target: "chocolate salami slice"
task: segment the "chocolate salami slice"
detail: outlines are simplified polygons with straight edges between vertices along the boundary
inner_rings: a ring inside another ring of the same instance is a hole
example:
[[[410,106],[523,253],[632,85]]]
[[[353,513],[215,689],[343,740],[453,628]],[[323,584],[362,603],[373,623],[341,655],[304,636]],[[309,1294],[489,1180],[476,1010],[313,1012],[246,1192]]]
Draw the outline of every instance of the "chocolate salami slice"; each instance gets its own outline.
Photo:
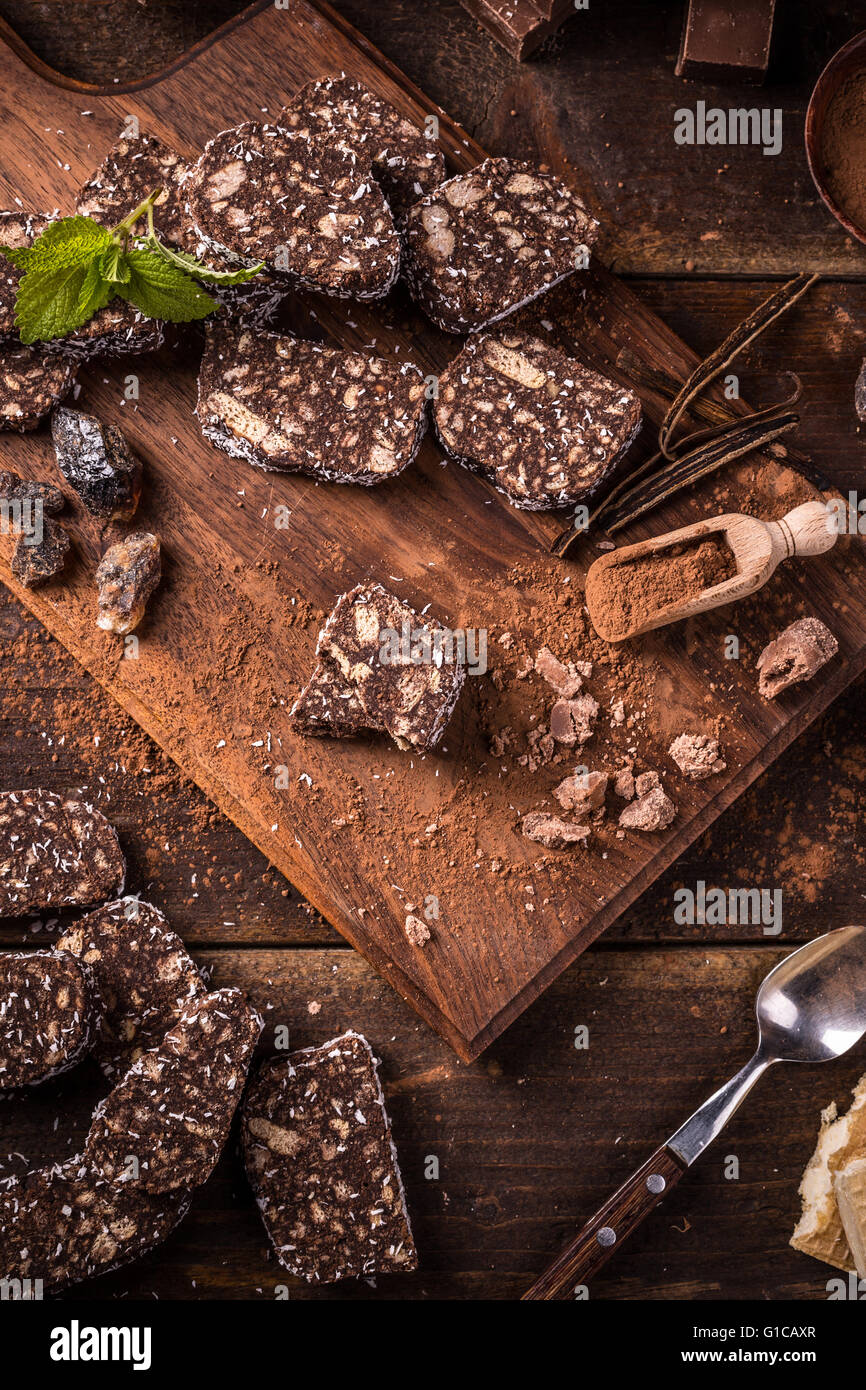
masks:
[[[243,1106],[242,1139],[246,1170],[278,1261],[291,1273],[311,1282],[332,1283],[341,1279],[416,1269],[417,1259],[397,1157],[378,1073],[378,1062],[365,1038],[351,1031],[320,1047],[307,1049],[266,1063],[253,1079]]]
[[[104,1008],[103,1025],[94,1053],[105,1074],[112,1079],[125,1072],[142,1053],[160,1044],[167,1031],[179,1020],[192,1001],[206,993],[198,970],[179,937],[169,927],[164,916],[154,906],[128,896],[91,912],[69,928],[57,943],[57,949],[69,951],[91,967]]]
[[[584,265],[586,255],[597,237],[598,225],[578,197],[555,176],[530,164],[506,159],[488,159],[471,171],[449,179],[416,203],[407,213],[403,224],[405,276],[414,297],[431,320],[448,333],[472,333],[520,308]]]
[[[207,327],[207,345],[200,370],[197,412],[204,436],[228,454],[267,469],[304,473],[327,481],[371,485],[402,472],[416,455],[425,427],[425,385],[419,369],[410,363],[382,359],[290,338],[265,335],[244,324],[217,321]]]
[[[264,1022],[239,989],[224,989],[192,1000],[158,1046],[142,1054],[106,1099],[96,1109],[83,1153],[96,1170],[113,1182],[130,1182],[152,1193],[199,1186],[210,1177],[225,1143]]]
[[[0,349],[0,430],[23,432],[34,430],[59,402],[65,398],[74,385],[76,372],[75,364],[53,346],[38,345],[30,347],[8,343]]]
[[[137,1260],[161,1243],[185,1216],[190,1204],[190,1193],[182,1190],[152,1195],[138,1185],[113,1183],[104,1179],[80,1156],[60,1165],[43,1168],[0,1185],[0,1279],[40,1280],[46,1292],[54,1292]]]
[[[636,394],[529,336],[502,330],[497,334],[474,336],[441,377],[433,414],[437,433],[448,454],[485,476],[517,507],[532,510],[555,508],[583,501],[597,492],[640,429],[642,407]]]
[[[87,965],[67,951],[30,953],[11,953],[0,955],[0,1090],[39,1084],[72,1068],[89,1052],[95,1040],[101,1019],[101,1003],[92,973]]]
[[[253,265],[262,260],[271,271],[288,276],[296,283],[340,297],[366,299],[383,297],[391,287],[399,270],[400,245],[391,214],[366,165],[334,141],[315,140],[302,134],[256,123],[249,123],[220,133],[207,146],[185,182],[186,206],[196,231],[205,244],[239,264]]]
[[[15,249],[27,248],[48,224],[51,219],[47,215],[30,213],[23,210],[0,211],[0,243]],[[21,342],[15,320],[16,300],[20,280],[23,273],[4,257],[0,257],[0,344]]]
[[[183,197],[179,188],[187,167],[176,151],[156,137],[142,132],[135,138],[121,136],[111,147],[99,167],[78,192],[75,209],[77,214],[89,217],[110,228],[118,224],[158,187],[164,190],[154,205],[155,225],[161,240],[181,244],[186,223]]]
[[[125,862],[115,831],[103,815],[86,802],[40,789],[0,793],[0,916],[20,915],[49,908],[92,903],[123,889]]]
[[[276,126],[296,131],[306,136],[338,142],[370,166],[392,209],[400,212],[445,179],[445,160],[434,140],[427,137],[388,102],[376,96],[361,84],[343,75],[306,84],[276,118]]]
[[[120,298],[114,298],[88,321],[63,338],[56,340],[57,348],[78,361],[87,361],[101,357],[118,357],[156,352],[163,345],[165,338],[165,327],[162,321],[147,318],[130,303]]]
[[[290,712],[301,732],[342,737],[372,732],[387,733],[400,748],[430,749],[438,742],[452,714],[465,679],[465,666],[451,631],[428,616],[422,618],[413,609],[378,585],[360,585],[341,597],[317,639],[315,671]]]
[[[116,425],[103,423],[97,417],[59,406],[54,412],[51,423],[52,438],[58,467],[64,478],[76,492],[90,514],[100,521],[129,521],[137,508],[142,486],[142,464],[130,449],[121,430]]]

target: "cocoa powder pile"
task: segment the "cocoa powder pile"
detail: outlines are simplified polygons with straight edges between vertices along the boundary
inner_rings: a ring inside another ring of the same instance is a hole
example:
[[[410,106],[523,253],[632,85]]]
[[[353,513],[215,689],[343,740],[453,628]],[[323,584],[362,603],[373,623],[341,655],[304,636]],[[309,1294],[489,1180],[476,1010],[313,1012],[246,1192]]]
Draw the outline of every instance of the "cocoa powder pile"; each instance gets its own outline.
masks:
[[[642,625],[670,606],[698,596],[702,592],[736,575],[736,564],[733,553],[723,539],[713,536],[697,542],[688,542],[620,564],[600,564],[590,570],[586,587],[586,598],[596,626],[611,636],[624,636],[634,627]]]
[[[855,73],[844,83],[828,107],[822,135],[821,160],[828,190],[836,203],[858,227],[866,230],[866,69]]]

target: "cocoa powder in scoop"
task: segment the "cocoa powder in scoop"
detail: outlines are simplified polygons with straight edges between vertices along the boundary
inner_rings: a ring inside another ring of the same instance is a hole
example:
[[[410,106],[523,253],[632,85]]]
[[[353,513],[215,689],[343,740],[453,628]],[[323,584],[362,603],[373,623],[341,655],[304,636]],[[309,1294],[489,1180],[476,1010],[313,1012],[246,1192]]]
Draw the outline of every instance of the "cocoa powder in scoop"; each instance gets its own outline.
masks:
[[[736,562],[728,545],[720,538],[712,536],[698,542],[686,542],[624,563],[593,567],[589,573],[586,586],[587,603],[603,631],[625,635],[629,629],[641,625],[672,604],[679,604],[734,576],[736,572]]]

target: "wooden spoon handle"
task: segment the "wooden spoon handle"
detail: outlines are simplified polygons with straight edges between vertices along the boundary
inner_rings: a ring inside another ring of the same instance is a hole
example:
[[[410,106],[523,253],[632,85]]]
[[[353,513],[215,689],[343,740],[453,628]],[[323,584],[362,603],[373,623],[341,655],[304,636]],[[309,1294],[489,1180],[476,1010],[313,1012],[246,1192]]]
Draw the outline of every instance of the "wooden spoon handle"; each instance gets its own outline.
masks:
[[[839,532],[833,527],[830,514],[824,502],[815,500],[803,504],[789,512],[779,522],[769,524],[780,533],[783,547],[779,558],[792,555],[803,556],[814,556],[824,553],[834,546]]]
[[[572,1296],[575,1287],[584,1284],[598,1271],[611,1255],[660,1202],[667,1191],[679,1181],[687,1167],[664,1144],[606,1202],[523,1296],[522,1300],[552,1300]]]

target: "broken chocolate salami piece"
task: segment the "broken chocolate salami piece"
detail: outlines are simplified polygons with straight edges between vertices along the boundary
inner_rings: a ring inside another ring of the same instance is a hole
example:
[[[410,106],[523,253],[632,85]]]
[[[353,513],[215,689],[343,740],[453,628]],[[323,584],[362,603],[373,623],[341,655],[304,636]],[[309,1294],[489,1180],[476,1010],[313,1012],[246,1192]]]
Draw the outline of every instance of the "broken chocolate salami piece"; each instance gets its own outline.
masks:
[[[101,1003],[90,968],[70,953],[62,951],[31,953],[7,953],[0,956],[0,1090],[40,1084],[72,1068],[89,1052],[96,1038],[101,1018]]]
[[[414,298],[431,320],[448,333],[471,333],[509,314],[545,292],[584,264],[584,257],[596,239],[599,226],[578,197],[555,176],[529,164],[505,159],[488,159],[474,169],[444,182],[409,209],[404,220],[404,273]]]
[[[10,563],[11,571],[25,589],[33,589],[46,584],[56,577],[65,567],[72,546],[66,531],[60,524],[48,517],[43,517],[39,531],[19,535]]]
[[[167,1237],[189,1209],[191,1197],[187,1191],[151,1195],[137,1185],[106,1182],[80,1155],[60,1165],[42,1168],[0,1185],[0,1278],[40,1280],[47,1292],[54,1292],[140,1259]]]
[[[122,432],[116,425],[103,423],[97,417],[59,406],[52,416],[52,437],[58,466],[65,479],[76,492],[91,515],[101,521],[129,521],[137,508],[142,486],[142,464],[131,451]]]
[[[290,1273],[314,1283],[332,1283],[342,1279],[416,1269],[417,1259],[399,1167],[375,1057],[366,1039],[350,1031],[320,1047],[306,1049],[264,1064],[252,1081],[243,1107],[242,1140],[246,1171],[278,1260]]]
[[[66,931],[57,944],[57,949],[72,952],[92,969],[104,1011],[102,1027],[94,1053],[104,1073],[111,1079],[125,1072],[143,1052],[158,1046],[194,1000],[206,993],[199,971],[180,938],[169,927],[164,915],[151,905],[131,896],[107,904],[83,917]]]
[[[158,187],[163,190],[154,207],[156,229],[162,240],[181,245],[187,223],[180,186],[187,168],[177,152],[156,137],[142,132],[135,138],[122,136],[112,145],[99,167],[78,192],[75,209],[77,214],[88,217],[110,228],[119,223]]]
[[[419,368],[408,362],[391,361],[290,338],[267,335],[246,324],[219,320],[208,326],[207,343],[200,370],[197,412],[204,436],[226,453],[267,469],[307,474],[327,481],[371,485],[402,472],[416,455],[425,427],[425,384]]]
[[[317,669],[293,706],[290,714],[302,732],[340,737],[375,732],[387,733],[402,748],[431,749],[439,741],[457,702],[465,677],[465,666],[455,646],[453,633],[428,616],[423,617],[377,584],[359,586],[341,597],[317,639]]]
[[[59,351],[57,344],[31,346],[7,345],[0,349],[0,430],[23,432],[34,430],[59,402],[63,400],[73,387],[76,371],[74,363]]]
[[[225,1144],[234,1112],[241,1097],[252,1056],[264,1022],[239,989],[224,989],[193,999],[156,1047],[143,1053],[95,1112],[84,1150],[85,1157],[100,1174],[117,1184],[127,1181],[152,1193],[199,1186],[210,1177]]]
[[[445,160],[434,140],[428,138],[389,103],[346,75],[306,83],[276,119],[276,125],[309,137],[337,142],[370,166],[390,205],[399,213],[445,179]]]
[[[765,699],[772,699],[796,683],[810,680],[838,651],[838,642],[823,622],[813,617],[807,617],[794,622],[762,650],[757,662],[759,674],[759,692]]]
[[[108,549],[100,561],[95,577],[98,590],[97,627],[123,636],[132,632],[142,620],[148,603],[160,581],[161,573],[160,542],[152,533],[140,532],[128,536]]]
[[[384,297],[394,283],[399,269],[400,245],[390,211],[366,164],[336,142],[252,122],[218,134],[206,147],[184,183],[187,211],[202,242],[240,265],[263,263],[275,273],[287,275],[296,283],[334,296],[364,299]]]
[[[63,906],[90,904],[122,890],[126,864],[114,829],[101,813],[85,802],[40,789],[0,792],[0,916],[17,916]]]
[[[503,331],[472,338],[443,374],[434,406],[435,429],[446,451],[464,465],[482,473],[517,507],[532,510],[551,509],[587,500],[597,493],[641,428],[641,404],[636,394],[528,335]]]

